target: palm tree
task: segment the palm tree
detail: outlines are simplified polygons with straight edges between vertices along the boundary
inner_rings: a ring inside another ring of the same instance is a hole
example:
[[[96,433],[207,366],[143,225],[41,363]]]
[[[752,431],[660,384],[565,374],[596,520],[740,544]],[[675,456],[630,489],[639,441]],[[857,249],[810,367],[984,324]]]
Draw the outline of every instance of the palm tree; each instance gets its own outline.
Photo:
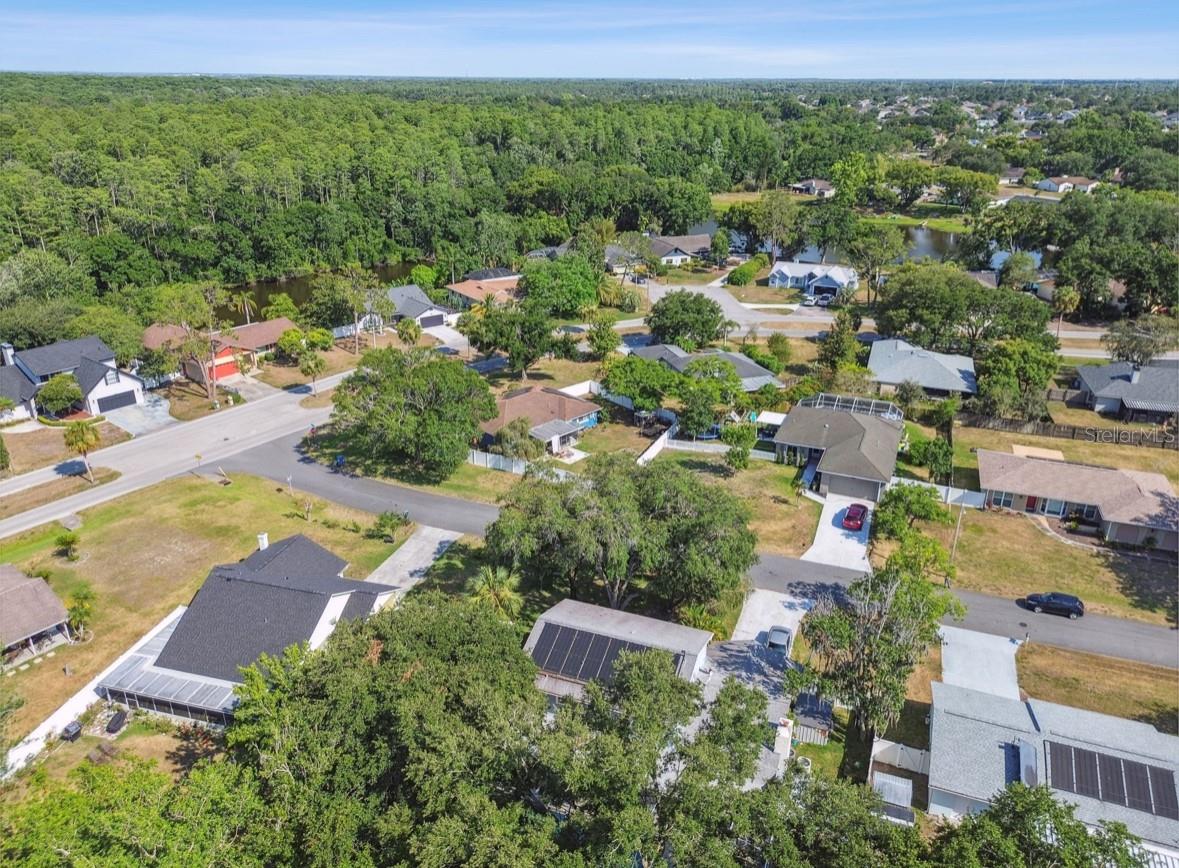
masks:
[[[245,317],[247,325],[251,323],[251,315],[257,313],[258,308],[257,303],[252,293],[243,289],[232,296],[232,304],[234,309]]]
[[[76,588],[69,598],[69,606],[67,612],[70,626],[80,638],[85,632],[85,624],[91,620],[96,595],[88,584],[83,583]]]
[[[491,608],[510,622],[519,614],[523,604],[523,598],[518,589],[520,578],[519,573],[510,567],[483,565],[469,584],[470,592],[474,599]]]
[[[407,317],[400,320],[396,325],[395,330],[400,340],[407,345],[412,345],[417,343],[421,336],[422,332],[421,325],[415,320]]]
[[[323,356],[314,350],[307,350],[300,354],[299,361],[299,368],[301,375],[311,378],[313,389],[313,394],[317,394],[317,378],[323,374],[327,367],[327,363]]]
[[[93,484],[94,478],[88,459],[88,453],[99,445],[100,437],[95,426],[83,420],[69,423],[64,433],[64,444],[72,452],[80,456],[84,463],[87,479]]]
[[[1064,316],[1071,314],[1077,310],[1081,301],[1079,292],[1071,286],[1060,286],[1055,288],[1052,300],[1052,306],[1058,317],[1056,336],[1059,341]]]

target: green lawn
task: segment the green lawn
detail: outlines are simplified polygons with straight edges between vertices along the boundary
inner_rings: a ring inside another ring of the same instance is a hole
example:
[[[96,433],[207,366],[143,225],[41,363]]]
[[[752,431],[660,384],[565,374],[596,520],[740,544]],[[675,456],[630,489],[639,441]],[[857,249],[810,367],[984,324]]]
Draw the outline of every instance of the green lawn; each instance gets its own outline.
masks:
[[[848,710],[837,707],[833,713],[834,728],[826,745],[803,743],[794,745],[794,755],[811,759],[813,773],[833,779],[839,777],[844,759],[848,720]]]
[[[933,207],[923,208],[918,205],[913,214],[859,215],[864,223],[904,227],[924,225],[928,228],[948,233],[961,234],[968,232],[969,227],[960,215],[947,214]]]
[[[82,512],[80,559],[70,563],[55,553],[59,525],[49,525],[0,542],[0,563],[12,563],[27,572],[48,570],[50,587],[65,599],[84,582],[96,592],[90,642],[59,648],[51,664],[35,666],[3,681],[26,702],[13,717],[9,736],[20,738],[178,605],[188,602],[213,565],[238,561],[256,548],[256,534],[265,530],[273,541],[295,533],[305,534],[351,562],[346,575],[357,578],[367,576],[397,545],[366,538],[362,531],[372,524],[373,516],[298,494],[293,500],[284,487],[252,476],[234,474],[230,486],[192,475],[173,479]],[[312,503],[311,520],[302,518],[302,505],[307,499]],[[398,544],[412,529],[404,527],[397,537]]]

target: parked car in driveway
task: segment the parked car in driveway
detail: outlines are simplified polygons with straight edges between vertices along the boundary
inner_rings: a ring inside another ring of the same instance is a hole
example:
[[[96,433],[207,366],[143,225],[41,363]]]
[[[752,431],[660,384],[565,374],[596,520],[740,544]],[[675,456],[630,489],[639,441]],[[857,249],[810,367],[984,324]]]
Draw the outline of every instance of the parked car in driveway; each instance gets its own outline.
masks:
[[[826,295],[822,295],[816,300],[816,304],[821,307],[829,307],[834,301],[834,296]]]
[[[75,720],[68,723],[62,730],[61,735],[61,740],[72,742],[78,740],[82,733],[82,725],[80,721]]]
[[[793,633],[789,627],[782,625],[775,625],[770,628],[767,634],[766,645],[767,652],[775,658],[779,658],[784,662],[789,656],[792,647]]]
[[[1084,616],[1084,604],[1077,596],[1053,592],[1038,594],[1029,594],[1024,601],[1029,609],[1038,614],[1044,612],[1066,616],[1073,620]]]
[[[849,506],[842,521],[842,528],[857,531],[862,530],[868,513],[868,506],[856,503]]]
[[[816,297],[812,296],[808,296],[802,301],[802,305],[809,307],[814,306],[818,303]]]

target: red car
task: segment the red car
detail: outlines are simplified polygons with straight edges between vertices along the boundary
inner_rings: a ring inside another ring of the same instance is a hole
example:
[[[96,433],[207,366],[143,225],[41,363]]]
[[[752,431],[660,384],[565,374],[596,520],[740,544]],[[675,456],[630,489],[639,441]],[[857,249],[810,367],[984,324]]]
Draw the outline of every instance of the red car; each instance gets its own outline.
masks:
[[[868,507],[862,504],[854,504],[849,506],[842,521],[842,527],[845,529],[858,531],[862,529],[868,512]]]

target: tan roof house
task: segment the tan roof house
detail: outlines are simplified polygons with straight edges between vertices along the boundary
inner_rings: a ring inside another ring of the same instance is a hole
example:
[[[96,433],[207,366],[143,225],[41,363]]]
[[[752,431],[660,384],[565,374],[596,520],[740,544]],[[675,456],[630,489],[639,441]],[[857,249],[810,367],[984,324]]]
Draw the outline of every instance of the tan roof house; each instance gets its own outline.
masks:
[[[1179,501],[1169,481],[1162,474],[1072,463],[980,449],[977,453],[980,484],[988,506],[1057,517],[1075,516],[1081,521],[1093,524],[1105,541],[1136,546],[1149,546],[1167,551],[1179,551]]]
[[[0,564],[0,651],[6,655],[47,636],[69,638],[67,625],[68,617],[66,608],[44,579],[26,575],[10,564]]]
[[[508,392],[497,400],[497,416],[480,426],[488,442],[505,426],[519,417],[529,421],[531,436],[544,442],[551,454],[559,454],[574,444],[582,431],[597,424],[600,407],[595,403],[569,395],[554,388],[534,386]]]
[[[498,304],[504,304],[517,299],[517,290],[521,275],[513,275],[484,278],[468,279],[447,285],[452,306],[458,309],[467,309],[477,304],[486,303],[489,299]]]

